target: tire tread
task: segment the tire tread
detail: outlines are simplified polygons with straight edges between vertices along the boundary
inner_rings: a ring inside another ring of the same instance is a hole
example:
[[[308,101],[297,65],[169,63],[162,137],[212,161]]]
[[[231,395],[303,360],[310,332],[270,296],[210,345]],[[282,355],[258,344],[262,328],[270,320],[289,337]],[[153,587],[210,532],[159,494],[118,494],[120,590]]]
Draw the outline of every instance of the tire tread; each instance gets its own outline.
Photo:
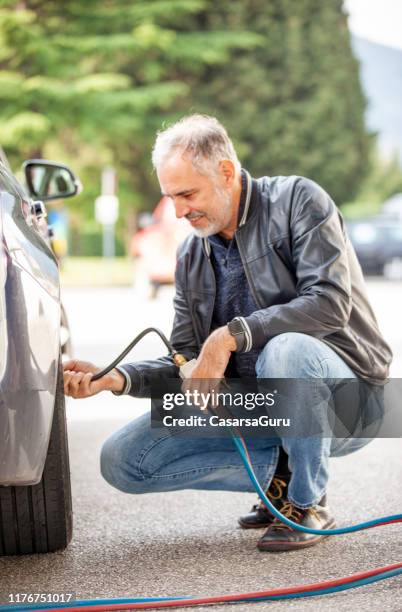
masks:
[[[53,419],[48,451],[41,481],[37,485],[27,486],[0,486],[0,555],[13,555],[52,552],[66,547],[72,536],[72,507],[67,435],[63,386],[63,375],[60,358]]]

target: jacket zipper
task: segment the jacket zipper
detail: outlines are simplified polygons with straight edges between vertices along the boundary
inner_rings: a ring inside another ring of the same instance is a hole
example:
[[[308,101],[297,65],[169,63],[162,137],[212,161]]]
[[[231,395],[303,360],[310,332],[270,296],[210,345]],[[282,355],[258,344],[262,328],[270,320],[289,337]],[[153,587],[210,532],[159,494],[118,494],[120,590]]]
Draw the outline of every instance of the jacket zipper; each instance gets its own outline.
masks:
[[[207,254],[205,246],[203,244],[204,255],[206,256],[211,272],[213,280],[214,290],[214,297],[212,306],[209,319],[207,330],[207,338],[210,333],[214,308],[215,301],[216,297],[216,280],[214,271],[210,258],[211,257]]]
[[[243,267],[250,290],[254,300],[256,304],[261,310],[264,306],[261,302],[257,294],[247,266],[243,256],[241,241],[237,237],[238,234],[236,230],[235,236],[239,251]]]
[[[211,272],[213,280],[214,288],[214,297],[212,306],[209,319],[208,325],[208,329],[207,332],[209,336],[210,332],[212,321],[213,314],[216,296],[216,280],[214,270],[212,264],[210,260],[210,257],[208,257],[208,262]]]

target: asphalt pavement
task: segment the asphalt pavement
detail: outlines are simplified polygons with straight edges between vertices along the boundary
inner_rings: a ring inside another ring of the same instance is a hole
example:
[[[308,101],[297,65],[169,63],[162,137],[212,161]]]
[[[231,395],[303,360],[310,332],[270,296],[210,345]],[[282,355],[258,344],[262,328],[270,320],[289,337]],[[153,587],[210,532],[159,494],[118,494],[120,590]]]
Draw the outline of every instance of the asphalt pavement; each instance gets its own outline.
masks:
[[[328,538],[315,547],[291,553],[262,553],[255,548],[260,532],[253,530],[243,531],[237,527],[237,518],[257,500],[254,494],[191,491],[133,496],[113,490],[99,474],[99,451],[104,440],[114,431],[149,408],[147,401],[104,394],[85,400],[68,400],[68,419],[74,512],[74,536],[68,549],[54,554],[4,558],[0,559],[0,602],[8,602],[8,593],[74,593],[79,599],[145,596],[217,595],[301,584],[339,577],[402,560],[401,526],[391,525],[343,536]],[[159,298],[153,302],[147,301],[127,287],[110,289],[70,289],[63,292],[75,340],[75,356],[104,365],[117,355],[133,336],[151,323],[168,332],[172,318],[172,290],[163,289]],[[386,514],[402,512],[402,467],[400,438],[374,441],[353,455],[331,460],[329,501],[339,525],[348,525]],[[339,594],[301,600],[226,605],[223,610],[295,610],[299,611],[402,610],[401,578],[393,579]],[[370,281],[367,288],[384,333],[396,353],[391,375],[402,377],[402,329],[399,318],[402,311],[402,286],[400,282]],[[149,336],[130,356],[131,360],[163,354],[164,349],[157,337]],[[202,606],[199,610],[219,610],[218,606]]]

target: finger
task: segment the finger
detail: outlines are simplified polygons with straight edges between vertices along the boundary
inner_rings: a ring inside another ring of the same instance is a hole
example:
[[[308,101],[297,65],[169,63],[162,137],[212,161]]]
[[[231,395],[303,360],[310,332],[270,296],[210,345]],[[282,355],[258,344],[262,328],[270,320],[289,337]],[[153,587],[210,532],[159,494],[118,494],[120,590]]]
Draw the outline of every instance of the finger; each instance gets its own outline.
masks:
[[[74,373],[74,372],[68,370],[64,372],[64,391],[65,395],[70,395],[70,391],[69,387],[70,381]]]
[[[200,408],[200,400],[198,390],[199,385],[197,380],[193,378],[188,378],[183,381],[181,386],[181,390],[189,399],[188,407],[194,407],[198,409]]]
[[[223,379],[211,379],[210,382],[210,388],[212,395],[211,406],[214,408],[218,406],[219,404],[219,400],[218,402],[217,396],[220,392],[222,389],[221,384],[221,380]]]
[[[85,374],[82,372],[74,372],[70,380],[69,386],[70,392],[73,397],[78,397],[80,392],[80,383]]]
[[[77,362],[77,360],[70,360],[63,363],[63,369],[64,371],[68,370],[71,371],[75,369]]]
[[[85,373],[81,381],[80,388],[81,393],[82,393],[86,396],[90,395],[90,382],[92,377],[92,373],[88,372],[89,373]]]
[[[192,400],[194,405],[197,409],[201,410],[205,408],[205,402],[203,394],[203,379],[192,379],[192,385],[191,389],[192,395]]]
[[[67,370],[77,372],[83,372],[85,373],[90,372],[94,373],[100,370],[99,368],[93,364],[89,362],[77,360],[69,360],[62,365],[65,372]]]
[[[85,373],[81,381],[80,386],[80,391],[84,397],[87,397],[97,392],[93,390],[94,385],[91,385],[91,381],[93,374],[90,372],[86,372],[88,373]]]
[[[211,391],[210,383],[210,379],[201,379],[199,382],[199,391],[201,395],[202,399],[201,408],[204,411],[208,410],[209,403],[211,403],[207,401]]]
[[[187,378],[185,379],[184,379],[181,385],[181,391],[185,394],[187,390],[191,391],[192,381],[192,379],[191,378]]]

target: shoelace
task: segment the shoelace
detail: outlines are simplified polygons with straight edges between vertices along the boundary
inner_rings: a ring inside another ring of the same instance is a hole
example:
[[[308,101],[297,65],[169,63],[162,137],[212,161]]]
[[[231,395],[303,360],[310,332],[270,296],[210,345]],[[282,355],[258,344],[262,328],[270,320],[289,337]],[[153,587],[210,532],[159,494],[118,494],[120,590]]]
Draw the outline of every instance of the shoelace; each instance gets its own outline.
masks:
[[[288,483],[284,480],[278,477],[274,477],[266,494],[272,500],[277,500],[282,498],[284,493],[284,489],[287,487]],[[266,510],[266,505],[261,501],[253,506],[253,510],[257,510],[259,509]],[[274,491],[270,491],[273,487]]]
[[[293,521],[297,522],[302,519],[303,515],[303,511],[296,508],[291,502],[287,501],[283,505],[280,510],[281,514]],[[282,523],[279,519],[275,518],[273,523],[271,527],[286,529],[292,531],[291,527]]]

